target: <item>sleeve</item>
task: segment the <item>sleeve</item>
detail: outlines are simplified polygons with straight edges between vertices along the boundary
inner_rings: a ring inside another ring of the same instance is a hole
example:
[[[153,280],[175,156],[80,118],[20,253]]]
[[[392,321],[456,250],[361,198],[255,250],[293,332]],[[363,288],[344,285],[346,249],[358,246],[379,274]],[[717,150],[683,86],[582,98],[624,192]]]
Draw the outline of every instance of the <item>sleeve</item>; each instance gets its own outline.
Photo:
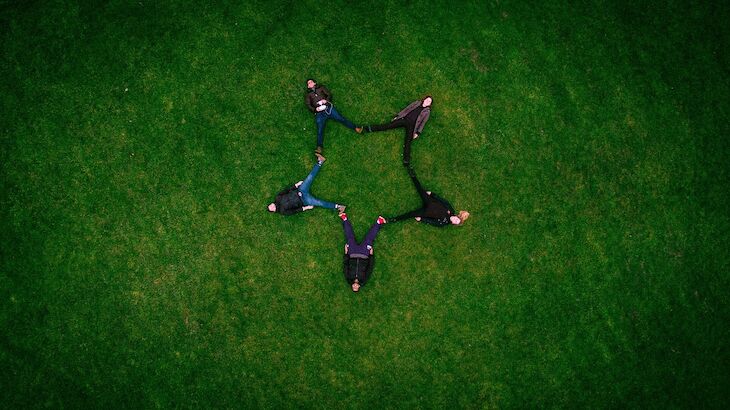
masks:
[[[327,87],[323,85],[321,88],[322,93],[324,94],[327,100],[331,103],[332,103],[332,96],[330,92]]]
[[[418,107],[421,103],[420,101],[415,101],[410,104],[404,109],[396,115],[396,119],[402,118],[404,117],[414,109]]]
[[[292,215],[303,211],[303,207],[296,207],[298,208],[282,209],[281,211],[282,215]]]
[[[365,284],[369,279],[371,275],[374,268],[375,262],[375,255],[373,254],[367,259],[368,261],[368,265],[365,271],[362,284]]]
[[[316,113],[316,106],[315,108],[311,97],[312,94],[308,92],[308,93],[305,94],[305,104],[309,110],[313,113]]]
[[[349,264],[349,257],[347,254],[343,254],[343,274],[345,278],[348,283],[352,283],[354,280],[349,275],[349,270],[348,272]]]
[[[421,217],[421,221],[420,222],[426,223],[433,226],[442,227],[448,225],[448,223],[445,223],[443,219],[439,219],[428,217]]]
[[[419,115],[416,122],[415,129],[415,133],[421,134],[422,131],[425,124],[428,120],[430,116],[430,109],[424,109]]]
[[[387,222],[396,222],[411,218],[420,217],[422,214],[423,209],[418,209],[403,214],[398,216],[386,218]]]

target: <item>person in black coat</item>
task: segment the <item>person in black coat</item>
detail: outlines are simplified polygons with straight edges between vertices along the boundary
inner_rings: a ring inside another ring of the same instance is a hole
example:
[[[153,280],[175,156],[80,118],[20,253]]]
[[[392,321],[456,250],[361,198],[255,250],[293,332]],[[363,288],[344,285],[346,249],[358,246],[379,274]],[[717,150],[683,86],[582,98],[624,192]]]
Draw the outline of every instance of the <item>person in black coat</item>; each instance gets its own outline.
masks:
[[[419,222],[427,223],[439,227],[450,225],[460,225],[470,216],[469,212],[465,211],[456,212],[449,202],[435,194],[424,189],[417,178],[413,169],[408,167],[408,173],[422,201],[422,207],[395,217],[387,217],[385,222],[389,223],[401,221],[412,218]]]

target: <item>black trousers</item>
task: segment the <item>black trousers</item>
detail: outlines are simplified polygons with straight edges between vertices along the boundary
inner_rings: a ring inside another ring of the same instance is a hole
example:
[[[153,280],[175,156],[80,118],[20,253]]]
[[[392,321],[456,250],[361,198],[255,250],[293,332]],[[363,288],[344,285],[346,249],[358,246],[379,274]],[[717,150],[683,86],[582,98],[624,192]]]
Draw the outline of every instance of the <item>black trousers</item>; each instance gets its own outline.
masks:
[[[387,218],[388,222],[395,222],[413,218],[423,216],[424,212],[425,212],[429,197],[427,193],[420,183],[416,176],[415,171],[409,166],[407,166],[408,173],[413,183],[415,188],[419,195],[422,201],[423,205],[421,208],[414,210],[398,216],[394,217]]]
[[[415,129],[415,119],[411,120],[405,118],[401,118],[392,121],[386,124],[368,126],[367,131],[372,132],[383,131],[398,128],[405,128],[405,134],[403,150],[403,166],[409,166],[411,155],[411,146]]]

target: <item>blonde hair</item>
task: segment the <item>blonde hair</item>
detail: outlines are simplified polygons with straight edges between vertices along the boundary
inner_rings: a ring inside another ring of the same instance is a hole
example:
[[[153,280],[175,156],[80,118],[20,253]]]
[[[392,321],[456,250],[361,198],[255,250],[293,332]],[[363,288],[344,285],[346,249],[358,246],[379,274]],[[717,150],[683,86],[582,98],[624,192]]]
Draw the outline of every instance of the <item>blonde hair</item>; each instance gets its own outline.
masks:
[[[458,216],[462,223],[467,220],[470,216],[470,214],[468,211],[464,210],[463,210],[458,213]]]

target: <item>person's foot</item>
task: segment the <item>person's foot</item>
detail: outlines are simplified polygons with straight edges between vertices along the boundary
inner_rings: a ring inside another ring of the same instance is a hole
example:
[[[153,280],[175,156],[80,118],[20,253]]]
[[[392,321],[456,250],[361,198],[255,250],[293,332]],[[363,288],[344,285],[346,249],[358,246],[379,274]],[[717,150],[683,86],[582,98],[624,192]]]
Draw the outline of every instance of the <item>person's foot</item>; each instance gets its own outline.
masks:
[[[317,147],[314,152],[315,152],[315,155],[323,153],[322,152],[322,148],[323,150],[322,146],[317,146]]]
[[[344,220],[343,221],[347,220],[347,214],[343,212],[342,211],[339,215],[340,219]]]
[[[361,134],[363,131],[363,127],[355,127],[355,132],[359,134]]]
[[[326,161],[326,158],[320,153],[315,151],[315,156],[316,156],[319,163],[322,163]]]
[[[346,206],[344,205],[337,205],[337,208],[340,214],[344,214],[345,212]]]
[[[383,224],[387,223],[387,221],[384,217],[380,216],[379,216],[377,220],[377,223],[382,225]]]

